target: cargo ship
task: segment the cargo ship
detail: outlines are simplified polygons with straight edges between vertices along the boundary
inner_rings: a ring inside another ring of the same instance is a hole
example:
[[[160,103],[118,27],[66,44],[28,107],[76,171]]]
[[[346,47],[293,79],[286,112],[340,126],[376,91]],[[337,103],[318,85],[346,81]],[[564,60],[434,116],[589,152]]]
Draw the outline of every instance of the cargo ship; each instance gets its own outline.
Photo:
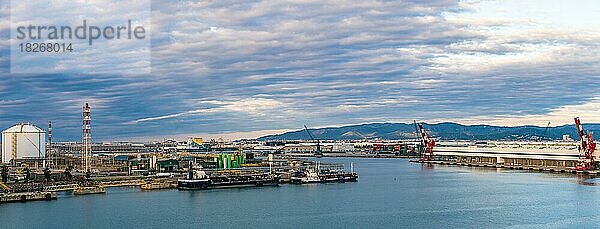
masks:
[[[234,188],[251,187],[274,186],[279,186],[279,176],[267,173],[252,174],[234,175],[209,175],[201,170],[190,170],[190,171],[185,179],[179,179],[177,183],[177,188],[180,190],[202,190],[211,189]]]

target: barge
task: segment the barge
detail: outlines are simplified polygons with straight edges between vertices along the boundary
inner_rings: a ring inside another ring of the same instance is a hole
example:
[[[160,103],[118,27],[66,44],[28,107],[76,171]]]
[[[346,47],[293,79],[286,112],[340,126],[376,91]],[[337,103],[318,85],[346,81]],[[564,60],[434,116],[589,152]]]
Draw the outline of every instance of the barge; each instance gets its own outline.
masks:
[[[214,175],[212,176],[208,175],[203,171],[195,171],[191,170],[186,178],[177,180],[177,186],[178,190],[203,190],[212,189],[235,188],[251,187],[274,186],[279,186],[279,176],[267,173],[252,174],[234,175]]]
[[[53,192],[23,192],[21,193],[6,193],[0,194],[0,203],[21,202],[31,201],[44,200],[53,200],[57,199],[57,194]]]
[[[304,173],[299,173],[289,179],[292,184],[298,184],[321,183],[333,183],[354,182],[358,182],[358,174],[353,172],[349,173],[343,172],[330,173],[318,174],[314,172],[310,172],[303,174]]]

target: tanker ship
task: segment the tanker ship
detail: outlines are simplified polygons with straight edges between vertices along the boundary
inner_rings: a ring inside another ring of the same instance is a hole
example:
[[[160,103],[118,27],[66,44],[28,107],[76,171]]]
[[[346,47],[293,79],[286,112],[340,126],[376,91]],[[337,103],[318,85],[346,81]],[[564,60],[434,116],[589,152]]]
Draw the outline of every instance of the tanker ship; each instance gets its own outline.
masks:
[[[190,169],[186,178],[184,179],[179,179],[177,183],[177,188],[180,190],[203,190],[210,189],[233,188],[251,187],[274,186],[278,186],[279,182],[279,177],[280,176],[268,173],[247,174],[219,175],[208,175],[203,171]]]

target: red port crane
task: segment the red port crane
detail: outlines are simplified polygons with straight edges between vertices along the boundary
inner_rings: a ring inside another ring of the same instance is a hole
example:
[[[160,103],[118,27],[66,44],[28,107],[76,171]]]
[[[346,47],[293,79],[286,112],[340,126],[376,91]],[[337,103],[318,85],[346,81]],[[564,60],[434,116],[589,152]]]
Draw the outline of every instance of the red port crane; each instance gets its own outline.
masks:
[[[429,161],[433,160],[433,149],[435,145],[435,140],[428,135],[425,131],[421,123],[418,123],[419,132],[420,132],[423,149],[420,156],[420,161]]]
[[[594,158],[593,154],[596,147],[596,143],[594,142],[593,135],[591,132],[584,133],[584,130],[581,124],[579,117],[575,117],[574,119],[580,140],[581,143],[580,148],[580,152],[579,165],[576,166],[575,170],[581,171],[594,170],[594,163],[595,165]]]

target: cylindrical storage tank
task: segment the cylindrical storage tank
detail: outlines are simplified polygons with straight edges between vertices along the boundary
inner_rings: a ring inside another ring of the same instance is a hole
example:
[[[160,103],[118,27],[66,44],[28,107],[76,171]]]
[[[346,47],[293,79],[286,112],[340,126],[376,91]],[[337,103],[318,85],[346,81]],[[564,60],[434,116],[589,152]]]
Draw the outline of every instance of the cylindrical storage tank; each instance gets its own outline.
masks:
[[[227,168],[232,168],[231,158],[229,154],[226,154],[225,156],[227,160]]]
[[[41,158],[45,158],[46,144],[46,132],[40,128],[30,124],[23,124],[18,124],[11,127],[6,130],[2,131],[2,163],[9,163],[13,159]]]

